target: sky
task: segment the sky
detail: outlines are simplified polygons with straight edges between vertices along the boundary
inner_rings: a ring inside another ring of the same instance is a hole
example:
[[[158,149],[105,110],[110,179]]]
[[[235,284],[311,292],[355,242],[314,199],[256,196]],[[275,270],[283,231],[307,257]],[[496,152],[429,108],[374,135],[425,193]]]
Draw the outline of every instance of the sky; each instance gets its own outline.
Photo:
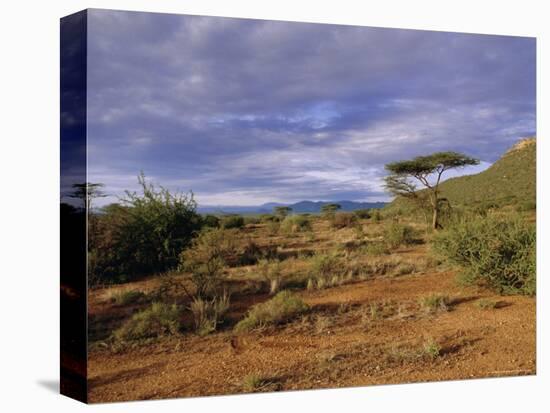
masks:
[[[266,202],[290,203],[302,200],[327,200],[386,201],[392,198],[383,190],[384,164],[438,151],[459,151],[481,159],[481,164],[457,173],[476,173],[488,167],[521,137],[536,135],[536,40],[532,38],[227,18],[112,11],[91,9],[88,14],[88,182],[102,182],[109,197],[99,200],[100,205],[116,201],[125,189],[137,190],[137,176],[142,170],[149,179],[174,191],[193,191],[199,205],[259,205]]]

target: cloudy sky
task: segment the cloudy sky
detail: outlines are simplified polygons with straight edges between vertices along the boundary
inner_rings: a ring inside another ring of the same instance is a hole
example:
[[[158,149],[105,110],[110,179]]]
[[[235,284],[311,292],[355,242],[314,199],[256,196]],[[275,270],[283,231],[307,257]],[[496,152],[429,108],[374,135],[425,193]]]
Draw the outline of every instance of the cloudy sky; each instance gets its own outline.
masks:
[[[126,189],[136,189],[136,176],[141,170],[154,181],[174,190],[193,190],[200,205],[257,205],[269,201],[292,202],[303,200],[389,200],[380,183],[387,162],[443,150],[461,151],[481,159],[481,166],[463,172],[471,173],[487,167],[520,137],[535,135],[535,39],[527,38],[224,18],[93,10],[88,14],[88,181],[104,183],[110,196],[103,203],[111,202]]]

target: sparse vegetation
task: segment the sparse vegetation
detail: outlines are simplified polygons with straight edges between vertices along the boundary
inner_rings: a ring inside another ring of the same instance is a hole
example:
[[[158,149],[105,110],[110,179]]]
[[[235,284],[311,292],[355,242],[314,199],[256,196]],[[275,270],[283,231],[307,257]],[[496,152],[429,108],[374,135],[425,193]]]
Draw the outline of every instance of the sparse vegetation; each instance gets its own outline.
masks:
[[[310,220],[307,216],[301,215],[291,215],[293,216],[288,216],[281,222],[280,229],[286,233],[294,233],[308,231],[312,229]]]
[[[353,213],[349,212],[340,212],[335,215],[331,223],[332,227],[338,229],[349,227],[353,227],[357,225],[358,220],[357,216]]]
[[[140,291],[134,290],[130,290],[126,291],[122,291],[111,295],[110,301],[118,305],[129,305],[137,303],[144,300],[146,298],[146,294]]]
[[[141,311],[136,313],[119,328],[113,334],[114,339],[118,341],[132,341],[169,335],[178,334],[181,328],[180,319],[181,310],[177,305],[155,302],[149,307]]]
[[[255,305],[248,313],[245,318],[238,323],[235,327],[235,331],[239,332],[246,331],[269,325],[276,325],[287,321],[294,317],[307,311],[308,307],[298,296],[289,291],[285,290],[280,292],[270,300],[260,304]]]
[[[197,296],[212,295],[220,285],[223,278],[223,270],[228,260],[235,257],[237,252],[237,247],[235,243],[234,235],[231,230],[221,229],[208,229],[202,231],[193,242],[192,247],[181,254],[180,259],[180,265],[181,269],[190,273],[192,282],[194,283]]]
[[[451,301],[449,297],[444,295],[438,294],[431,294],[431,295],[420,298],[419,301],[421,308],[428,312],[432,313],[438,311],[448,311],[450,307]]]

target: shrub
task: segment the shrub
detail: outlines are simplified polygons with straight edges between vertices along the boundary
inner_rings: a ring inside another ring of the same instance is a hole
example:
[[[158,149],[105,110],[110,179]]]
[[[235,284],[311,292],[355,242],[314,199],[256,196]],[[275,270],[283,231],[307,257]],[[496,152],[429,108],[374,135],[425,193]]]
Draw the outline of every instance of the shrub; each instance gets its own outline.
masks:
[[[245,223],[244,219],[242,216],[236,215],[233,215],[225,217],[222,220],[222,224],[223,228],[228,229],[238,229],[244,227]]]
[[[377,209],[373,212],[372,217],[373,221],[378,222],[382,221],[383,218],[382,215],[378,209]]]
[[[274,294],[278,292],[278,291],[281,286],[281,266],[279,261],[263,259],[259,263],[259,271],[262,278],[269,284],[270,294]]]
[[[441,347],[438,343],[433,340],[429,340],[424,344],[423,349],[423,355],[424,355],[433,360],[437,358],[441,353]]]
[[[468,284],[477,283],[486,285],[502,294],[512,294],[516,293],[531,295],[535,294],[536,288],[536,231],[534,226],[526,223],[517,218],[509,218],[487,217],[458,222],[452,227],[434,236],[432,247],[436,253],[444,257],[451,263],[462,267],[462,281]]]
[[[308,306],[300,298],[289,291],[285,290],[280,292],[268,301],[256,305],[251,308],[244,319],[239,322],[235,327],[235,331],[247,331],[268,325],[274,325],[286,322],[298,315],[303,313],[308,310]]]
[[[391,248],[396,248],[402,245],[406,245],[410,244],[414,242],[414,230],[411,226],[394,222],[385,229],[384,234],[384,238],[387,244]]]
[[[113,294],[111,297],[111,301],[118,305],[127,305],[137,303],[143,300],[147,296],[143,292],[135,290],[131,290],[127,291],[119,292]]]
[[[358,209],[360,210],[355,210],[354,213],[359,219],[367,219],[371,218],[371,213],[369,209]]]
[[[217,216],[211,215],[207,215],[202,218],[202,223],[203,227],[212,228],[219,228],[220,224],[220,220]]]
[[[309,218],[303,215],[293,215],[291,216],[287,216],[282,222],[280,228],[286,233],[294,233],[308,231],[312,230],[311,223]]]
[[[377,241],[371,241],[373,242],[369,242],[361,249],[363,253],[367,254],[365,255],[378,256],[390,253],[389,252],[387,245],[385,242]]]
[[[355,226],[359,220],[355,214],[348,212],[342,212],[335,215],[331,222],[333,228],[341,229],[342,228]]]
[[[102,213],[93,216],[93,228],[90,226],[90,254],[92,261],[90,276],[94,280],[104,282],[118,282],[130,280],[136,276],[167,271],[177,266],[179,253],[190,244],[194,233],[201,228],[201,218],[196,212],[196,204],[192,194],[175,194],[162,187],[157,187],[145,181],[145,176],[142,174],[137,178],[142,190],[141,194],[126,192],[126,196],[122,201],[123,205],[115,204],[103,208]]]
[[[157,337],[167,335],[174,335],[178,333],[181,327],[180,322],[180,316],[181,312],[179,307],[175,304],[171,305],[159,302],[155,302],[150,307],[135,314],[113,333],[115,340],[122,341],[127,341],[138,340]]]
[[[237,255],[237,248],[234,241],[234,234],[233,230],[219,229],[206,229],[201,232],[194,241],[191,248],[183,252],[180,256],[180,268],[191,273],[191,279],[195,286],[197,295],[202,296],[214,293],[219,286],[223,278],[223,269],[227,262],[229,260]]]
[[[258,218],[260,218],[260,222],[264,223],[273,222],[279,222],[279,217],[276,216],[271,214],[263,214]]]
[[[190,306],[190,309],[193,314],[195,327],[195,330],[201,337],[215,331],[218,325],[229,308],[229,296],[225,292],[222,296],[213,298],[212,300],[208,300],[197,297],[193,300]]]
[[[433,294],[428,296],[420,298],[419,301],[420,306],[427,312],[434,312],[439,310],[444,311],[448,311],[451,302],[448,296],[445,296],[437,294]]]
[[[341,259],[335,254],[317,254],[310,258],[310,270],[309,272],[311,283],[308,279],[308,284],[310,288],[315,287],[321,289],[339,284],[339,279],[343,276],[345,269]]]

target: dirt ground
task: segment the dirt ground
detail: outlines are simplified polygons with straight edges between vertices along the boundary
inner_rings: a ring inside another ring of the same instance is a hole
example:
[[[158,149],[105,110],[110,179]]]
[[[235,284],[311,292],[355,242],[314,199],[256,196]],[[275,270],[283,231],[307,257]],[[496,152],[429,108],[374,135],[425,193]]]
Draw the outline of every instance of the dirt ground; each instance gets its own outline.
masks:
[[[234,295],[227,321],[214,333],[204,337],[189,332],[127,347],[117,351],[102,343],[114,323],[136,311],[134,307],[117,308],[104,299],[109,289],[93,290],[89,298],[93,342],[89,354],[89,401],[105,402],[243,393],[251,391],[242,383],[252,375],[262,379],[255,391],[281,391],[504,376],[531,375],[536,373],[535,298],[520,296],[500,296],[479,287],[463,287],[456,283],[454,270],[442,267],[425,269],[411,274],[396,276],[379,276],[321,290],[295,290],[311,309],[290,323],[247,333],[233,334],[232,327],[252,305],[270,298],[267,294],[251,294]],[[447,308],[428,311],[419,304],[420,299],[433,294],[441,294],[449,297]],[[392,255],[414,262],[426,256],[426,244],[402,249]],[[288,248],[304,248],[308,242],[321,246],[335,241],[337,235],[324,237],[321,231],[316,240],[288,243]],[[143,291],[153,290],[156,280],[150,279],[115,288],[138,288]],[[481,298],[492,301],[496,307],[484,309],[478,305]],[[337,242],[343,242],[351,234],[342,230]],[[430,356],[429,348],[436,346],[439,354]],[[246,276],[246,268],[234,277]],[[299,271],[301,262],[295,262],[295,268]]]

